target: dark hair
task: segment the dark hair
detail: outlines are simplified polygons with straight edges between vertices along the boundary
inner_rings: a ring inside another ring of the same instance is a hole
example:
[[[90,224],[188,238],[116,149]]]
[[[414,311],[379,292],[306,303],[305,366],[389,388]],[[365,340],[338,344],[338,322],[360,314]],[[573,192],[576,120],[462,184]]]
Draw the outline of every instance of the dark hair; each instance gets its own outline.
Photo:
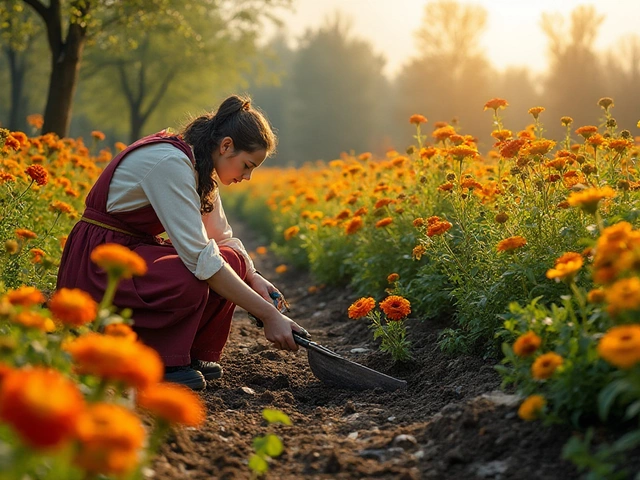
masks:
[[[233,140],[234,151],[244,151],[252,153],[258,150],[264,149],[268,155],[275,151],[277,140],[269,123],[261,111],[251,106],[251,101],[249,97],[233,95],[223,101],[216,112],[199,116],[185,127],[181,135],[186,142],[193,147],[195,158],[195,168],[198,174],[198,183],[197,190],[200,197],[202,214],[213,211],[213,198],[217,191],[217,184],[213,177],[214,166],[212,154],[226,136]]]

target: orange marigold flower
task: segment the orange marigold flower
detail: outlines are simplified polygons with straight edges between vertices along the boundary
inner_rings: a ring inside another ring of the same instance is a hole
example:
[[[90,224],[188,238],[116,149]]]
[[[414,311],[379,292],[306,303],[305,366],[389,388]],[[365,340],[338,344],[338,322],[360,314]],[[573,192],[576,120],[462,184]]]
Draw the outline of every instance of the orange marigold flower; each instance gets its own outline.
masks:
[[[120,152],[126,149],[127,147],[127,145],[121,142],[116,142],[115,145],[114,145],[117,152]]]
[[[593,214],[597,211],[598,205],[601,200],[605,198],[612,198],[616,196],[615,190],[609,186],[605,186],[600,188],[596,187],[588,188],[581,191],[571,193],[567,200],[571,206],[577,206],[588,213]]]
[[[420,260],[422,256],[426,251],[426,247],[422,245],[418,245],[413,248],[412,253],[412,258],[416,260]]]
[[[518,410],[518,416],[523,420],[528,421],[532,421],[538,418],[546,405],[546,401],[544,397],[540,395],[531,395],[524,400],[520,406]]]
[[[275,268],[275,272],[279,274],[285,273],[287,270],[288,269],[286,265],[285,264],[281,264]]]
[[[526,239],[521,236],[513,236],[506,239],[501,240],[496,247],[498,252],[506,252],[513,251],[522,247],[526,245],[527,243]]]
[[[49,210],[58,213],[63,213],[70,214],[74,211],[73,207],[66,203],[58,200],[53,200],[49,207]]]
[[[413,226],[417,228],[420,228],[424,226],[425,224],[425,220],[422,218],[419,217],[413,220]]]
[[[16,177],[12,174],[5,172],[0,172],[0,184],[7,182],[16,182]]]
[[[540,113],[541,113],[546,110],[545,109],[544,107],[537,106],[539,107],[533,107],[528,110],[528,113],[532,115],[535,119],[538,119]]]
[[[427,231],[427,236],[431,237],[436,236],[442,235],[450,229],[452,228],[452,224],[445,220],[440,221],[429,224]]]
[[[32,257],[31,262],[35,264],[40,263],[41,263],[46,254],[42,249],[37,248],[33,248],[29,250],[29,251]]]
[[[91,132],[91,136],[95,139],[99,141],[101,141],[105,139],[105,135],[104,133],[100,131],[95,130]]]
[[[606,294],[604,290],[600,288],[599,288],[591,290],[588,294],[587,299],[589,303],[593,303],[595,304],[604,302],[606,297]]]
[[[531,370],[533,378],[541,380],[550,378],[556,370],[563,362],[563,357],[553,352],[548,352],[537,358],[532,365]]]
[[[18,139],[16,139],[13,135],[9,134],[8,135],[4,140],[4,147],[10,149],[14,150],[18,150],[22,147]],[[0,139],[2,138],[1,136]]]
[[[365,153],[361,153],[358,157],[358,160],[363,161],[367,161],[371,159],[372,158],[372,154],[369,152],[363,152]]]
[[[33,127],[37,129],[39,129],[43,127],[44,121],[43,116],[40,114],[31,114],[27,116],[27,123]]]
[[[45,157],[42,155],[32,155],[31,158],[31,163],[34,163],[41,164],[45,161]]]
[[[25,228],[20,228],[15,230],[15,235],[19,238],[25,240],[33,239],[37,238],[37,234],[30,230]]]
[[[590,126],[583,126],[576,129],[575,133],[582,136],[586,139],[597,132],[598,131],[598,127],[588,125]]]
[[[350,214],[351,216],[351,211],[348,209],[344,209],[336,215],[335,219],[338,220],[343,220],[349,218]]]
[[[162,419],[170,424],[196,427],[200,425],[205,421],[206,415],[206,408],[200,396],[187,387],[178,384],[168,383],[159,383],[150,386],[139,392],[136,400],[139,406],[147,410],[153,415]]]
[[[518,356],[522,357],[526,357],[531,355],[540,347],[541,343],[541,339],[534,331],[529,331],[519,336],[514,343],[513,348],[514,353]]]
[[[345,228],[345,232],[347,235],[351,235],[355,233],[363,227],[364,223],[361,216],[354,216],[347,224]]]
[[[296,226],[291,226],[284,231],[284,237],[285,241],[288,241],[298,235],[300,231],[300,227]]]
[[[164,372],[164,367],[160,356],[154,349],[136,341],[130,341],[117,336],[88,333],[64,345],[64,349],[70,353],[79,373],[90,374],[112,381],[119,381],[138,388],[144,388],[151,384],[159,382]]]
[[[22,311],[10,318],[14,323],[19,324],[27,328],[31,328],[39,330],[43,332],[53,332],[55,329],[55,324],[51,319],[36,312],[26,310],[28,311]]]
[[[497,112],[498,109],[503,109],[507,107],[509,103],[505,100],[500,98],[493,98],[486,102],[484,106],[484,110],[492,109]]]
[[[375,227],[378,228],[382,228],[387,226],[393,222],[393,218],[389,217],[386,217],[376,222]]]
[[[598,133],[595,134],[590,136],[586,141],[589,144],[595,147],[603,145],[606,141],[606,140],[603,136]]]
[[[126,408],[115,404],[101,403],[95,403],[90,406],[79,419],[77,428],[78,450],[74,458],[74,463],[90,474],[96,475],[101,474],[123,476],[133,471],[139,464],[139,452],[144,443],[145,431],[139,418]]]
[[[428,121],[427,118],[422,115],[418,114],[415,114],[410,116],[409,121],[411,124],[420,125],[421,123],[425,123]]]
[[[358,319],[362,318],[366,316],[375,308],[376,302],[372,297],[362,297],[352,304],[348,309],[348,314],[349,318],[354,319]]]
[[[368,213],[368,209],[364,206],[360,208],[352,215],[356,216],[360,216],[365,215]]]
[[[474,148],[467,145],[457,145],[448,149],[448,153],[455,157],[464,158],[469,158],[469,157],[473,158],[478,155],[478,151]]]
[[[376,203],[375,202],[374,209],[378,209],[388,205],[397,202],[393,199],[387,198],[381,198]]]
[[[0,392],[0,418],[14,429],[25,443],[34,449],[49,449],[61,446],[73,438],[79,416],[84,411],[84,402],[83,397],[74,382],[64,376],[58,370],[37,367],[10,371],[4,378]]]
[[[615,314],[621,311],[639,310],[640,306],[640,279],[634,276],[634,277],[620,279],[611,285],[606,291],[606,300],[609,305],[608,309],[611,314]]]
[[[388,283],[393,283],[399,280],[399,274],[397,273],[391,273],[387,278]]]
[[[395,321],[399,321],[405,318],[411,313],[410,302],[406,299],[397,295],[392,295],[380,302],[380,308],[389,319]]]
[[[130,326],[124,323],[113,323],[105,326],[104,330],[104,334],[107,335],[120,338],[124,340],[134,341],[137,340],[137,335]]]
[[[91,260],[110,274],[119,278],[132,278],[132,276],[143,276],[147,271],[147,266],[145,260],[136,253],[128,248],[122,245],[110,243],[97,246],[91,253]]]
[[[61,288],[54,293],[48,304],[48,306],[54,317],[59,320],[64,324],[74,326],[79,326],[92,321],[96,318],[98,305],[89,294],[79,289],[75,289]]]
[[[612,98],[608,97],[603,97],[601,98],[600,98],[597,104],[605,110],[605,111],[614,106],[614,102]]]
[[[496,130],[492,131],[491,136],[497,139],[498,141],[503,142],[512,137],[512,131],[508,130]]]
[[[267,252],[267,248],[264,246],[260,246],[256,248],[256,253],[260,255],[265,255]]]
[[[444,141],[452,136],[456,134],[454,127],[447,125],[436,129],[432,132],[432,136],[438,141]],[[435,155],[435,150],[434,153]]]
[[[567,126],[571,125],[573,122],[573,118],[568,116],[563,116],[562,118],[561,116],[561,121],[562,125]]]
[[[512,158],[516,156],[520,150],[527,142],[527,140],[523,138],[517,138],[519,139],[510,140],[500,148],[500,155],[504,158]]]
[[[8,302],[15,306],[18,305],[25,307],[29,307],[41,304],[45,301],[45,298],[41,291],[34,287],[30,286],[22,286],[17,289],[8,291],[4,297]]]
[[[550,269],[546,272],[546,277],[550,279],[556,279],[556,281],[564,280],[571,281],[582,267],[584,262],[583,256],[579,253],[573,252],[567,252],[557,259],[556,259],[554,268]]]
[[[36,182],[37,185],[42,186],[46,185],[48,181],[48,172],[40,165],[31,165],[26,168],[25,173],[27,173],[32,180]]]
[[[476,180],[472,178],[466,178],[461,181],[460,187],[470,189],[482,189],[482,184],[480,183]]]
[[[626,369],[631,368],[640,362],[640,324],[630,324],[617,326],[610,328],[601,339],[597,346],[598,353],[605,361],[619,368]]]
[[[443,184],[442,184],[437,187],[437,190],[444,192],[452,191],[454,187],[454,184],[451,182],[447,182]]]

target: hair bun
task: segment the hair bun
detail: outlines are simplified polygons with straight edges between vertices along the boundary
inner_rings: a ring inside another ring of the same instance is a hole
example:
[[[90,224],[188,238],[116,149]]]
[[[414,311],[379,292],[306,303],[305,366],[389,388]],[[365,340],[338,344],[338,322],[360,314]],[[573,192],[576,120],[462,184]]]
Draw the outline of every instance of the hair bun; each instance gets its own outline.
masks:
[[[251,105],[251,101],[249,100],[245,100],[244,102],[243,100],[240,110],[244,110],[247,111],[250,109]]]

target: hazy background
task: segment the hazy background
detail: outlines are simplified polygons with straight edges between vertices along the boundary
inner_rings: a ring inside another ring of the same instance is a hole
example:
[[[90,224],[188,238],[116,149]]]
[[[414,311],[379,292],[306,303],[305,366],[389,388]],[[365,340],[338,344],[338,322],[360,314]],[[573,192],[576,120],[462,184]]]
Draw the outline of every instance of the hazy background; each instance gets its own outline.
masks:
[[[473,1],[426,0],[302,0],[218,2],[221,8],[208,7],[207,16],[183,6],[200,3],[196,1],[176,3],[193,33],[187,35],[173,24],[160,22],[152,28],[121,27],[118,42],[97,32],[85,49],[69,135],[86,137],[92,129],[103,130],[108,136],[107,142],[129,141],[167,126],[180,127],[191,116],[213,109],[229,92],[250,93],[278,130],[280,145],[274,164],[298,165],[309,160],[337,158],[341,151],[384,153],[389,147],[404,151],[414,132],[407,119],[416,112],[429,117],[428,132],[436,121],[457,122],[462,132],[478,137],[482,151],[491,148],[491,114],[481,109],[487,100],[498,95],[511,103],[504,113],[506,129],[521,130],[532,120],[526,109],[540,105],[548,109],[541,116],[550,137],[562,136],[561,115],[574,117],[574,127],[601,123],[602,112],[596,104],[601,96],[615,98],[613,113],[620,127],[637,134],[636,124],[640,117],[640,36],[636,33],[640,2],[634,0],[562,1],[479,0]],[[0,124],[12,129],[29,129],[24,120],[29,113],[43,113],[49,72],[48,51],[36,19],[28,48],[13,48],[0,28]],[[15,59],[22,61],[21,96],[15,97]],[[253,14],[245,18],[233,10],[242,6]]]

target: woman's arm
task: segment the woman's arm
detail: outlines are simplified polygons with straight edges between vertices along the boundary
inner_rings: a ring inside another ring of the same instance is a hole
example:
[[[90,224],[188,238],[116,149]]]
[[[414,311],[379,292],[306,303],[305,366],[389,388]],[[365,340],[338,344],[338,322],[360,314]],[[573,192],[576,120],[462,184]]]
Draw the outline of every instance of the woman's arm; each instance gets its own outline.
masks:
[[[264,327],[265,337],[278,348],[285,350],[297,351],[298,347],[294,340],[291,332],[293,330],[303,333],[303,329],[292,320],[279,312],[274,305],[263,298],[244,282],[229,265],[225,264],[220,270],[207,280],[210,288],[225,298],[262,320]]]

